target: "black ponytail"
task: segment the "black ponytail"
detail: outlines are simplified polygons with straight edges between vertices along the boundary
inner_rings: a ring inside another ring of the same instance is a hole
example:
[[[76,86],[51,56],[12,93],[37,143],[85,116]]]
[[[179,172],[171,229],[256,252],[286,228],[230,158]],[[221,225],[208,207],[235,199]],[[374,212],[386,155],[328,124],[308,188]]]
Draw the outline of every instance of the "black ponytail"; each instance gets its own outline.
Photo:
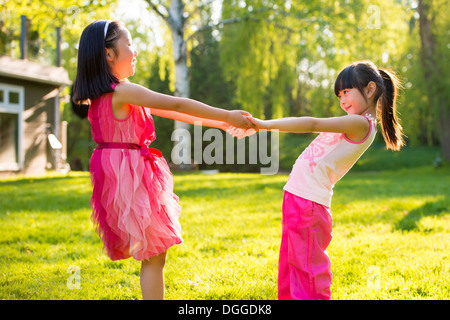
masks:
[[[397,99],[397,93],[399,85],[399,80],[393,73],[379,68],[379,72],[382,78],[384,86],[384,89],[379,99],[381,107],[378,111],[381,124],[382,132],[385,141],[388,149],[391,149],[397,151],[405,144],[403,138],[402,126],[400,124],[397,114],[397,109],[396,105]]]

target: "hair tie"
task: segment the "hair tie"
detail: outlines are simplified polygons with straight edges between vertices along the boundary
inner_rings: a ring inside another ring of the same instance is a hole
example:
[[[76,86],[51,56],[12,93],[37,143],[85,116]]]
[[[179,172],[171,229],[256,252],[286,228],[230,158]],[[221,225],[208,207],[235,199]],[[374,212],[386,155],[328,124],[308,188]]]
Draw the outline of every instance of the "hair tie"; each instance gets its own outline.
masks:
[[[110,22],[108,19],[105,24],[104,31],[104,39],[106,39],[106,36]]]

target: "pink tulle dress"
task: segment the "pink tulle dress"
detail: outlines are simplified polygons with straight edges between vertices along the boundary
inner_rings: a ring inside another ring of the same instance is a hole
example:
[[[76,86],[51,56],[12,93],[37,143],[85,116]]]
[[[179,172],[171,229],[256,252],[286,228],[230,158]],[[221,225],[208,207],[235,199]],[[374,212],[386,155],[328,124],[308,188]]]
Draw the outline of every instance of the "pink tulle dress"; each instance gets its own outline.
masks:
[[[113,93],[107,93],[92,101],[88,113],[93,139],[97,144],[90,161],[91,180],[93,189],[91,204],[93,211],[91,216],[96,230],[102,240],[106,254],[113,260],[125,259],[131,257],[137,260],[144,260],[163,252],[172,246],[182,242],[179,218],[181,210],[177,197],[173,192],[173,177],[165,160],[159,151],[148,147],[156,138],[154,124],[149,108],[138,106],[132,106],[129,115],[121,121],[113,116],[111,100]]]

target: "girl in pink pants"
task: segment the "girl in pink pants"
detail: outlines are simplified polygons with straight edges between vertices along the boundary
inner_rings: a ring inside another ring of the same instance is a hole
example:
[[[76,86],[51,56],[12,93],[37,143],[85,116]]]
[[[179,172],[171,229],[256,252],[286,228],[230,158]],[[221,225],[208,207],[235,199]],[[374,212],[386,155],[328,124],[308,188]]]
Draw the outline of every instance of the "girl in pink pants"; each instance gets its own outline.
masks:
[[[290,299],[331,299],[330,287],[332,276],[330,268],[330,260],[325,250],[330,242],[332,237],[332,220],[329,208],[311,201],[303,199],[285,191],[283,202],[283,216],[282,235],[280,251],[279,264],[278,293],[279,299],[285,300]],[[303,213],[301,216],[299,212]]]
[[[298,133],[321,132],[303,152],[296,161],[284,189],[282,235],[279,260],[278,299],[331,299],[331,288],[332,275],[329,258],[326,251],[332,237],[332,219],[330,210],[331,200],[335,183],[342,178],[372,143],[377,132],[375,117],[379,118],[384,139],[388,149],[399,150],[404,144],[402,137],[402,128],[397,118],[396,107],[398,79],[390,72],[377,68],[370,60],[354,63],[341,71],[335,82],[335,94],[339,98],[341,108],[348,114],[340,117],[328,118],[298,117],[268,120],[264,121],[249,117],[257,130],[263,129]]]

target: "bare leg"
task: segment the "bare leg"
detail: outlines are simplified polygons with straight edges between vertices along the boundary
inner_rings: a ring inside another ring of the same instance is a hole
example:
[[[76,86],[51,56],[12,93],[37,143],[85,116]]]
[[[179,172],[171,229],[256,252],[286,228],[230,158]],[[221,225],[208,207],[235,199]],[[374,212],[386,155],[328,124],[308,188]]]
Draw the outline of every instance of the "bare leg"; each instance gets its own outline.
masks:
[[[166,251],[156,256],[152,257],[146,260],[142,261],[140,277],[141,291],[142,289],[142,296],[144,300],[164,300],[164,267],[166,259]]]

